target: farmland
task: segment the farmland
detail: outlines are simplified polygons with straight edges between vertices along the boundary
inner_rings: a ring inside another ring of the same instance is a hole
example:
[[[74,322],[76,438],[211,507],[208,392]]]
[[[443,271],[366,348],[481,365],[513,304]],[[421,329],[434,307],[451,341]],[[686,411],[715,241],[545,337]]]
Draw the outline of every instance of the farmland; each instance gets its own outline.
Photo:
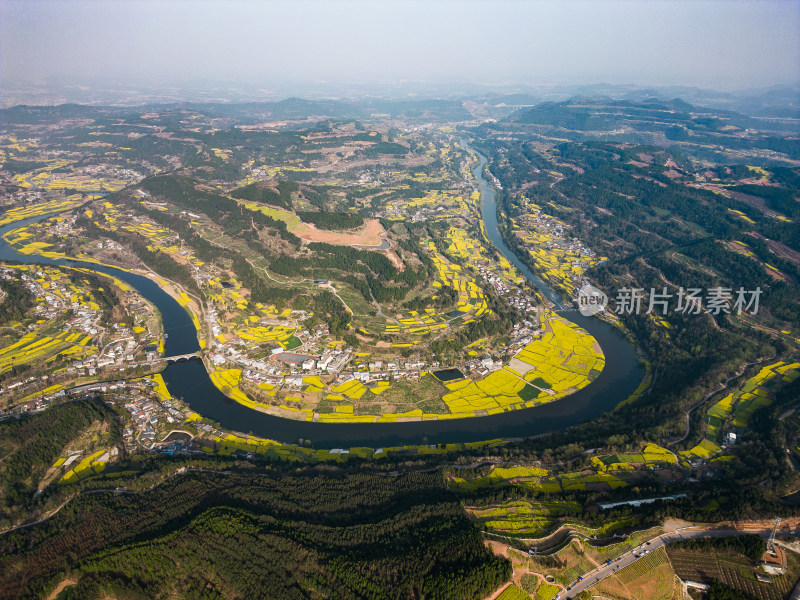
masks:
[[[8,231],[5,241],[28,259],[70,257],[123,268],[150,278],[189,314],[201,348],[197,353],[214,386],[248,409],[308,423],[285,423],[292,444],[253,435],[246,416],[239,432],[214,422],[162,368],[165,340],[158,314],[123,282],[85,269],[3,265],[0,286],[0,383],[3,397],[2,440],[0,469],[18,477],[3,493],[3,526],[22,523],[22,514],[4,517],[14,501],[38,518],[73,497],[47,525],[13,531],[6,564],[53,584],[63,571],[104,583],[122,568],[143,578],[144,596],[224,596],[233,589],[260,593],[264,552],[298,558],[286,588],[320,596],[443,596],[454,580],[425,575],[427,567],[463,577],[464,597],[480,597],[507,585],[501,599],[553,599],[566,585],[668,529],[663,519],[718,521],[792,512],[798,416],[782,393],[798,378],[795,225],[796,168],[718,163],[719,143],[774,144],[763,132],[776,120],[745,123],[737,134],[715,131],[708,144],[675,143],[657,119],[654,132],[641,131],[651,109],[696,137],[705,109],[665,101],[666,108],[593,99],[590,107],[555,102],[507,119],[512,104],[449,103],[453,118],[405,100],[402,114],[378,101],[363,107],[298,102],[213,105],[201,102],[137,107],[14,109],[0,136],[3,188],[1,223],[48,217]],[[383,424],[472,418],[471,422],[430,425],[443,431],[508,423],[561,413],[558,404],[519,415],[505,414],[558,401],[619,370],[588,331],[567,320],[576,290],[588,281],[612,299],[602,318],[637,348],[648,375],[620,393],[610,388],[608,413],[583,423],[597,406],[566,401],[563,430],[541,437],[443,443],[436,436],[407,444],[321,443],[312,431],[361,422],[360,430],[425,430],[426,423],[385,428]],[[678,597],[675,570],[694,579],[710,573],[760,598],[773,598],[753,586],[754,568],[739,557],[717,555],[703,563],[698,552],[654,551],[591,590],[611,599]],[[690,286],[761,287],[762,310],[661,314],[642,296],[642,314],[614,314],[618,289],[676,290]],[[561,298],[537,290],[488,239],[473,147],[489,160],[483,178],[493,185],[500,230],[506,242]],[[225,564],[247,566],[241,580],[197,570],[185,551],[197,538],[210,557],[230,542]],[[59,418],[52,428],[57,445],[23,447],[43,420],[87,405],[88,423]],[[597,110],[616,124],[603,122],[601,138],[554,117],[571,110]],[[170,517],[145,526],[170,530],[151,545],[137,545],[150,500]],[[351,559],[329,561],[331,547],[360,545],[362,533],[379,542]],[[376,537],[359,515],[374,523],[392,522],[393,539]],[[503,576],[469,579],[487,564],[503,565]],[[509,585],[507,561],[487,553],[488,544],[511,559],[516,570]],[[383,577],[403,578],[401,591],[376,586]],[[406,517],[432,525],[422,531],[404,527]],[[101,493],[118,485],[136,493]],[[396,544],[414,549],[398,560]],[[222,505],[202,496],[211,487]],[[321,522],[339,531],[314,533]],[[559,125],[534,122],[543,113]],[[327,497],[323,512],[307,512]],[[455,561],[468,546],[471,559]],[[129,595],[111,586],[107,595]]]
[[[629,599],[636,600],[645,598],[655,600],[668,600],[682,597],[681,587],[675,577],[666,552],[663,548],[659,549],[626,567],[590,588],[592,594],[625,600]]]
[[[339,245],[381,246],[385,233],[379,221],[372,219],[367,221],[359,231],[349,232],[333,232],[319,229],[312,224],[301,221],[299,217],[293,213],[278,208],[267,206],[255,202],[241,201],[243,206],[252,211],[256,211],[286,223],[289,231],[308,242],[321,242]]]
[[[570,226],[557,218],[542,211],[540,206],[530,201],[522,201],[523,211],[515,218],[510,218],[511,230],[519,239],[523,247],[527,252],[536,272],[546,281],[569,297],[575,294],[577,285],[587,270],[608,259],[598,255],[570,234]]]
[[[800,561],[793,552],[786,553],[790,571],[784,576],[769,576],[773,583],[763,583],[758,581],[755,575],[760,569],[753,566],[752,561],[742,555],[725,551],[703,552],[668,547],[669,559],[677,575],[682,578],[709,584],[714,578],[735,589],[740,590],[759,600],[779,600],[784,598],[793,587],[800,569]]]
[[[749,426],[752,415],[758,408],[770,406],[776,390],[800,377],[800,363],[794,362],[779,361],[759,368],[755,374],[742,382],[734,391],[727,393],[707,409],[705,416],[706,431],[705,438],[693,447],[679,452],[683,464],[687,465],[687,461],[708,460],[714,458],[729,460],[732,455],[723,452],[722,446],[725,442],[724,433],[734,429],[741,432]]]
[[[539,502],[517,501],[489,507],[471,507],[467,510],[474,518],[490,531],[506,535],[535,538],[542,537],[554,529],[555,525],[560,522],[568,522],[568,517],[577,514],[580,510],[580,505],[574,502],[555,501]]]
[[[143,346],[154,341],[159,332],[154,316],[147,316],[147,305],[125,284],[110,277],[101,277],[79,269],[65,269],[46,266],[0,266],[0,287],[7,287],[19,296],[13,300],[31,306],[23,315],[14,311],[13,307],[2,307],[5,321],[0,324],[0,376],[7,401],[14,403],[43,395],[58,393],[71,378],[89,380],[118,357],[122,362],[127,351],[132,362],[138,346],[140,353]],[[129,316],[125,309],[134,306],[140,309],[138,317]],[[36,381],[29,376],[34,372],[43,377]],[[127,338],[131,341],[117,344],[114,340]]]
[[[0,216],[0,226],[21,220],[51,213],[69,210],[81,205],[88,200],[84,196],[76,194],[68,197],[56,199],[49,201],[12,208],[8,210]]]
[[[530,596],[523,590],[515,585],[512,584],[505,589],[497,598],[497,600],[530,600]]]
[[[551,401],[586,386],[599,373],[604,363],[603,355],[598,353],[591,337],[555,315],[549,315],[547,323],[547,331],[540,341],[531,342],[515,355],[509,366],[495,370],[481,379],[466,378],[447,382],[442,390],[441,405],[448,412],[429,412],[420,407],[400,412],[384,412],[375,415],[379,420],[457,418],[479,416],[528,407]],[[376,406],[376,400],[390,404],[393,398],[392,394],[381,395],[393,385],[388,382],[365,385],[353,379],[329,386],[330,392],[323,398],[330,401],[351,400],[356,404],[338,406],[335,412],[312,411],[313,405],[306,406],[304,418],[309,419],[312,412],[318,412],[318,420],[355,421],[373,421],[368,414],[354,415],[354,408],[362,400]],[[245,327],[235,331],[240,338],[255,340],[258,335],[261,341],[284,344],[296,331],[283,326],[261,327]],[[285,378],[281,381],[271,380],[270,395],[276,398],[296,398]],[[327,383],[319,379],[303,391],[310,401],[320,397],[328,387]],[[238,378],[236,384],[220,385],[226,392],[238,387]],[[434,376],[422,375],[421,382]],[[244,400],[238,393],[234,399]],[[423,395],[422,402],[431,397]]]
[[[447,444],[432,448],[426,445],[420,446],[390,446],[382,448],[355,447],[331,450],[314,448],[298,444],[284,444],[255,436],[236,434],[222,434],[203,438],[200,444],[201,450],[209,455],[230,456],[242,456],[250,453],[265,458],[273,458],[291,462],[315,464],[320,463],[335,463],[344,464],[351,460],[356,461],[367,459],[377,460],[398,455],[406,456],[416,454],[420,456],[456,454],[463,451],[496,448],[505,444],[502,440],[492,440],[463,444]]]
[[[375,215],[400,222],[387,232],[376,220],[367,220],[364,232],[401,236],[383,256],[394,271],[388,282],[373,282],[375,260],[362,250],[352,256],[370,267],[357,277],[337,271],[335,261],[322,274],[332,279],[320,289],[309,278],[290,277],[276,265],[322,250],[298,228],[305,227],[293,211],[335,207],[347,214],[342,203],[348,193],[322,192],[312,185],[279,182],[235,189],[234,200],[223,192],[213,196],[238,213],[220,220],[212,203],[189,207],[183,199],[188,192],[211,194],[190,180],[157,176],[145,181],[139,188],[103,198],[90,198],[80,211],[10,232],[6,240],[21,252],[118,264],[152,276],[190,313],[215,384],[236,401],[255,409],[304,420],[371,422],[475,417],[530,407],[558,399],[588,385],[603,370],[604,356],[592,338],[555,314],[539,308],[537,296],[509,262],[489,249],[485,233],[473,220],[480,210],[478,192],[460,193],[448,188],[470,175],[457,161],[473,157],[451,141],[437,139],[429,143],[425,154],[442,160],[444,167],[411,177],[443,186],[419,197],[402,185],[386,187],[384,208]],[[325,352],[333,352],[334,364],[351,365],[352,370],[312,368],[309,374],[270,359],[278,348],[324,359]],[[437,354],[447,361],[463,365],[468,376],[443,388],[425,374]],[[344,311],[334,321],[329,308],[318,308],[319,289],[330,291],[334,305],[341,301]],[[239,238],[239,224],[256,219],[262,231],[253,239]],[[369,246],[376,240],[325,238],[334,244]],[[214,156],[226,163],[233,159],[232,151],[214,147]],[[316,386],[297,384],[305,374],[321,378]],[[257,270],[279,289],[266,291]],[[327,174],[328,185],[339,185],[339,175]],[[277,261],[264,261],[264,254],[283,253]],[[65,233],[75,227],[86,236],[70,236]],[[246,198],[266,198],[282,207]],[[357,378],[353,390],[340,387]],[[345,311],[349,315],[346,328],[340,327]],[[367,364],[387,366],[375,372]],[[215,260],[216,248],[227,258]],[[434,242],[442,230],[445,243]],[[511,337],[503,330],[514,323]],[[320,235],[352,235],[319,231]],[[510,354],[507,364],[498,357]]]

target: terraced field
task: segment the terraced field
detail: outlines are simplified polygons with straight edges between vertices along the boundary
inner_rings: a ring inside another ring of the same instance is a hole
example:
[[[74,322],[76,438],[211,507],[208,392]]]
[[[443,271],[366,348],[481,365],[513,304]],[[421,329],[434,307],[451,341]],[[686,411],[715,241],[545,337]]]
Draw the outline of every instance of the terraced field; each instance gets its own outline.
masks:
[[[107,451],[102,449],[85,457],[73,467],[72,466],[58,482],[62,484],[73,483],[94,474],[98,474],[104,471],[108,462]]]
[[[675,578],[666,552],[663,547],[638,560],[590,588],[590,592],[597,595],[623,599],[637,600],[644,597],[650,600],[668,600],[681,597],[680,587]]]
[[[488,507],[468,507],[469,513],[479,522],[493,532],[534,538],[546,535],[552,530],[559,521],[580,513],[581,506],[574,502],[556,501],[539,502],[518,500],[505,502],[501,504]]]
[[[596,255],[568,237],[569,226],[552,216],[543,214],[539,205],[529,201],[527,205],[528,213],[519,219],[510,218],[513,233],[524,243],[530,246],[528,254],[533,263],[538,274],[546,281],[572,297],[576,291],[576,283],[587,269],[607,259]]]
[[[706,413],[706,438],[694,447],[680,452],[683,466],[687,466],[687,461],[693,459],[708,460],[722,453],[722,430],[731,426],[739,428],[747,428],[752,415],[759,407],[768,406],[772,401],[772,391],[776,386],[791,382],[800,377],[800,363],[788,363],[780,361],[761,368],[757,374],[749,378],[737,389],[727,394],[710,407]],[[721,460],[730,459],[728,455],[717,457]]]
[[[444,454],[451,452],[456,453],[466,449],[495,448],[505,444],[504,440],[489,440],[480,442],[449,444],[434,448],[427,446],[398,446],[379,448],[355,447],[336,449],[315,449],[295,444],[285,444],[253,436],[226,434],[227,435],[214,437],[211,443],[203,446],[203,452],[228,456],[237,452],[250,453],[297,462],[344,462],[351,458],[381,458],[393,453]]]
[[[668,547],[668,555],[676,574],[683,579],[687,579],[704,583],[710,583],[712,579],[716,579],[735,589],[740,590],[759,600],[781,600],[786,597],[794,586],[800,562],[794,553],[786,552],[789,563],[789,574],[782,576],[771,576],[772,583],[761,583],[756,579],[754,566],[746,557],[737,554],[720,552],[708,553]]]
[[[19,341],[0,349],[0,375],[10,370],[14,367],[27,364],[40,363],[59,355],[80,358],[84,357],[87,353],[86,346],[92,338],[78,332],[63,331],[52,336],[33,333],[25,334]]]
[[[249,210],[262,213],[274,219],[285,222],[289,231],[304,240],[311,242],[321,242],[346,246],[378,246],[382,244],[385,231],[379,221],[375,219],[367,219],[360,231],[354,232],[338,232],[319,229],[312,224],[301,221],[299,217],[291,212],[250,201],[240,200],[240,204]]]
[[[471,490],[486,486],[506,486],[513,482],[517,486],[544,493],[558,493],[564,491],[607,490],[627,486],[631,476],[626,474],[623,470],[607,471],[602,468],[585,469],[578,472],[569,472],[553,473],[540,469],[532,469],[525,466],[526,471],[521,471],[496,468],[488,475],[466,480],[459,477],[454,478],[455,485]]]
[[[6,269],[18,281],[24,281],[34,295],[35,308],[25,326],[20,322],[9,323],[0,341],[0,375],[23,365],[45,365],[49,363],[78,361],[97,354],[99,349],[91,343],[94,336],[82,328],[84,320],[99,316],[100,307],[87,282],[70,277],[61,269],[45,266],[15,265]],[[80,311],[81,318],[66,322],[67,310]]]
[[[88,201],[84,196],[78,194],[74,194],[62,199],[57,199],[42,203],[26,205],[9,209],[0,216],[0,226],[53,212],[57,212],[72,209]]]

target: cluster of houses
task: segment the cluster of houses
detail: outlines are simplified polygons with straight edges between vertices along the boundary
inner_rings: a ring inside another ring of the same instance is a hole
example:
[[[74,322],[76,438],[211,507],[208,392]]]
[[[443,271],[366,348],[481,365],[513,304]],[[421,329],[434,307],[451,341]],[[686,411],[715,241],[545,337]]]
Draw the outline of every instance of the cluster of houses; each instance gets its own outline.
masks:
[[[159,423],[166,424],[167,426],[185,421],[186,415],[180,410],[175,405],[171,400],[156,400],[147,395],[139,395],[140,386],[136,384],[137,390],[129,390],[135,393],[128,396],[124,406],[131,416],[131,424],[123,430],[123,434],[126,450],[131,451],[135,450],[139,445],[150,446],[154,443],[157,435],[157,428]],[[147,376],[141,379],[141,385],[151,388],[155,384]]]
[[[521,289],[510,285],[507,280],[500,276],[492,269],[485,266],[480,266],[478,270],[481,278],[488,282],[497,293],[501,297],[505,298],[509,305],[523,313],[527,313],[534,312],[538,305],[532,296]],[[513,292],[513,295],[506,295]]]
[[[0,280],[19,278],[38,301],[33,313],[41,320],[51,320],[60,316],[67,310],[71,311],[71,316],[65,323],[65,329],[93,336],[105,332],[107,344],[100,355],[95,356],[75,355],[75,359],[65,367],[62,373],[69,376],[80,375],[94,376],[102,369],[117,366],[123,367],[128,363],[133,362],[135,356],[141,349],[130,328],[117,324],[105,324],[100,322],[101,312],[98,308],[75,300],[75,291],[64,282],[51,280],[47,289],[35,278],[43,278],[44,272],[36,271],[32,275],[7,268],[0,268]],[[41,377],[32,376],[0,387],[0,392],[9,392],[40,381]],[[129,307],[134,314],[141,314],[149,308],[141,301],[135,301]],[[37,325],[31,324],[28,328],[33,329]]]
[[[556,218],[546,214],[534,208],[532,212],[520,216],[520,222],[525,226],[536,229],[543,230],[552,236],[552,239],[543,243],[542,247],[549,249],[555,248],[563,251],[576,253],[591,258],[595,257],[596,253],[577,238],[569,238],[565,237],[565,233],[564,224],[557,220]],[[522,208],[529,208],[529,202],[527,199],[521,198],[519,202]],[[587,267],[589,263],[575,263],[575,266]]]
[[[343,371],[338,374],[335,383],[343,383],[352,380],[358,380],[363,383],[367,383],[377,381],[386,381],[403,379],[414,380],[418,380],[422,369],[426,366],[427,362],[419,360],[411,360],[403,363],[392,361],[387,362],[379,361],[374,361],[367,364],[358,365],[358,370],[348,371]]]

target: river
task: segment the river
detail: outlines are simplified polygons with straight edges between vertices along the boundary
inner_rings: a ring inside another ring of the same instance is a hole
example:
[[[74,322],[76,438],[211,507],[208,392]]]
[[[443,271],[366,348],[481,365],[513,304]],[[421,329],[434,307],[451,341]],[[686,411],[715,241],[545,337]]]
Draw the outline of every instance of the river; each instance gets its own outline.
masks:
[[[612,326],[594,317],[584,317],[575,310],[561,314],[590,332],[601,346],[606,357],[605,368],[595,381],[585,388],[565,398],[541,406],[484,417],[449,420],[400,423],[319,423],[291,420],[252,410],[231,400],[214,386],[202,362],[196,360],[168,365],[162,374],[171,394],[184,400],[191,409],[229,429],[287,443],[295,443],[300,439],[310,440],[318,448],[345,448],[355,446],[381,447],[402,445],[467,442],[506,437],[527,437],[560,430],[595,417],[610,410],[632,393],[642,379],[643,372],[634,347]],[[20,254],[0,238],[0,260],[14,260],[24,263],[39,262],[64,266],[81,266],[112,275],[133,286],[161,312],[164,329],[168,336],[165,342],[166,355],[171,356],[197,352],[199,347],[195,329],[187,312],[154,282],[145,277],[117,269],[88,263]],[[558,301],[557,296],[526,267],[506,245],[498,231],[494,190],[482,176],[486,158],[480,155],[480,164],[473,170],[481,188],[483,217],[490,240],[527,278],[552,300]],[[0,227],[0,236],[10,230],[46,217],[40,216]]]

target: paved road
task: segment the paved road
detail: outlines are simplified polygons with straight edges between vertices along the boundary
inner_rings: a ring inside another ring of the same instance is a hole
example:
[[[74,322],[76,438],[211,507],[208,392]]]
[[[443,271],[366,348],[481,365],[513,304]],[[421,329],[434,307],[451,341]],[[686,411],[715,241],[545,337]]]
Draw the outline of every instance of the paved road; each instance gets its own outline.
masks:
[[[671,532],[665,533],[639,546],[621,556],[618,560],[610,565],[605,564],[591,571],[582,577],[582,580],[574,582],[570,585],[568,591],[559,595],[559,599],[575,598],[578,594],[643,557],[645,552],[650,553],[670,543],[685,540],[707,537],[724,537],[754,533],[768,536],[772,530],[770,526],[756,527],[747,526],[742,528],[704,528],[700,526],[686,526]]]

